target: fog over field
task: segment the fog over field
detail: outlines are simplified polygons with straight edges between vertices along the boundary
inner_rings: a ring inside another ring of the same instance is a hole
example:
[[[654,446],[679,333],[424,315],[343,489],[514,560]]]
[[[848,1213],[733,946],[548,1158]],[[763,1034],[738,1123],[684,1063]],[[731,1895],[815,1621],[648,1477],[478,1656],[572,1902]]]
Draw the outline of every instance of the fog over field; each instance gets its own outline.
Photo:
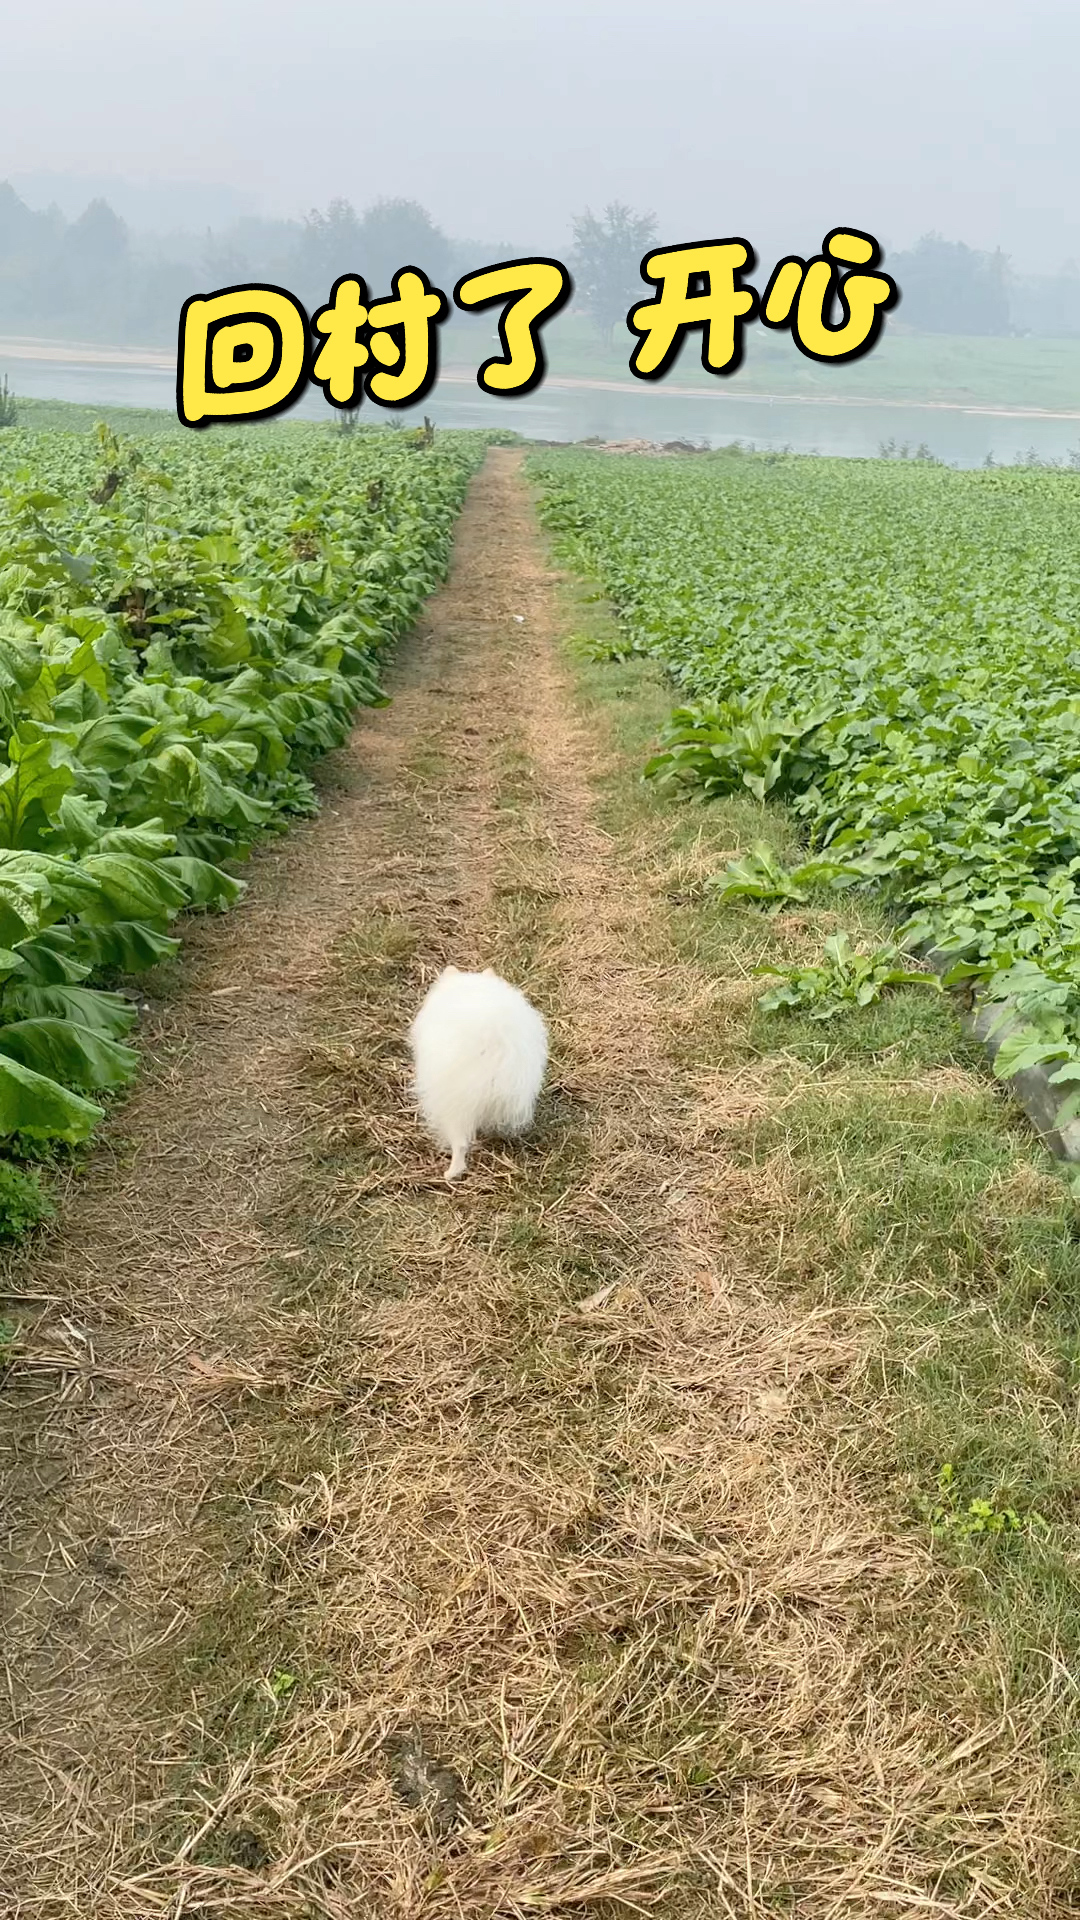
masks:
[[[157,0],[52,0],[39,8],[13,10],[5,23],[4,67],[19,83],[5,89],[0,177],[33,182],[47,175],[134,182],[140,190],[117,210],[139,225],[184,225],[181,203],[170,183],[190,181],[190,220],[206,224],[206,188],[247,200],[249,209],[288,217],[340,194],[361,205],[384,194],[418,198],[452,234],[514,237],[534,248],[565,246],[569,212],[615,199],[650,208],[671,240],[735,230],[763,249],[813,245],[837,221],[866,225],[900,248],[932,229],[981,249],[1003,248],[1022,272],[1052,271],[1080,250],[1080,199],[1073,122],[1080,18],[1066,0],[913,2],[902,8],[842,1],[761,0],[752,8],[678,1],[659,10],[638,0],[520,0],[512,8],[486,0],[401,0],[392,10],[329,0],[317,9],[297,9],[281,0],[186,0],[180,9]]]
[[[571,265],[575,302],[552,326],[553,370],[579,380],[626,376],[625,312],[639,292],[642,247],[740,235],[756,249],[759,290],[779,255],[816,252],[830,227],[853,224],[880,239],[904,297],[873,357],[872,396],[893,406],[951,401],[1074,413],[1080,394],[1080,197],[1073,127],[1080,17],[1065,1],[915,0],[903,9],[846,0],[765,0],[751,8],[678,0],[660,10],[636,0],[403,2],[391,9],[334,1],[303,11],[277,0],[187,0],[180,9],[157,0],[53,0],[5,21],[6,99],[0,131],[0,348],[0,364],[31,394],[101,401],[118,398],[101,376],[57,377],[16,357],[15,339],[175,350],[178,311],[189,293],[256,279],[286,286],[314,307],[339,272],[362,271],[376,290],[398,264],[417,263],[447,290],[463,272],[523,253],[547,253]],[[738,380],[707,383],[717,408],[757,379],[779,399],[823,374],[759,327]],[[565,398],[574,415],[549,431],[627,429]],[[161,406],[166,375],[141,374],[131,401]],[[453,338],[477,324],[454,316],[446,330],[450,358],[473,359]],[[830,396],[842,372],[844,398],[864,389],[854,368],[824,375]],[[1002,358],[970,358],[971,340],[1000,341]],[[954,439],[941,449],[967,461],[987,448]],[[806,439],[797,422],[773,420],[771,437]],[[860,434],[871,445],[897,423],[881,418]],[[588,219],[604,261],[581,242]],[[684,430],[714,432],[698,409]],[[746,424],[726,416],[714,430],[743,432]]]

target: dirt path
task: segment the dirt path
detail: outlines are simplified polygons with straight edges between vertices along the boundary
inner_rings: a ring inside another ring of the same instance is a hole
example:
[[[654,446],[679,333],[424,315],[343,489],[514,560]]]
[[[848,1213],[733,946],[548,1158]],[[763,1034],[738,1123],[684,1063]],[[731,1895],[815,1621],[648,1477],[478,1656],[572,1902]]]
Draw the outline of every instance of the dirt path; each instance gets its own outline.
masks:
[[[815,1408],[859,1377],[868,1347],[855,1321],[772,1297],[768,1183],[733,1152],[744,1091],[723,1059],[732,992],[673,949],[647,849],[616,845],[597,823],[602,754],[575,710],[557,646],[558,604],[515,453],[492,452],[460,523],[454,570],[395,672],[393,708],[364,716],[335,766],[323,816],[256,860],[242,909],[193,930],[182,986],[162,1015],[150,1070],[43,1255],[16,1262],[3,1283],[41,1309],[24,1368],[0,1398],[7,1723],[0,1747],[0,1881],[10,1914],[106,1920],[583,1914],[866,1916],[1049,1913],[1040,1772],[992,1701],[979,1721],[954,1706],[963,1617],[932,1564],[837,1474],[815,1430]],[[458,1195],[447,1192],[403,1100],[402,1031],[425,979],[449,959],[504,968],[551,1012],[554,1080],[537,1136],[517,1155],[488,1149]]]

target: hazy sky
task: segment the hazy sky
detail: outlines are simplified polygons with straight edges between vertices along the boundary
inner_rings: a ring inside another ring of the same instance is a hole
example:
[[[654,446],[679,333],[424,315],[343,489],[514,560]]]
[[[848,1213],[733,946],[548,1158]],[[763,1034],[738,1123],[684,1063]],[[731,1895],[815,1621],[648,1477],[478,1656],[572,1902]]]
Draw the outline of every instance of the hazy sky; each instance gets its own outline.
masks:
[[[341,193],[359,206],[384,193],[419,198],[452,234],[557,251],[566,244],[569,213],[616,198],[657,213],[663,242],[741,234],[765,253],[818,244],[826,228],[847,221],[900,248],[930,228],[985,248],[1001,244],[1022,270],[1052,270],[1080,250],[1080,171],[1076,135],[1080,10],[1072,0],[802,0],[697,1],[533,0],[317,0],[45,0],[4,10],[0,178],[48,172],[225,185],[254,196],[261,211],[294,214]]]

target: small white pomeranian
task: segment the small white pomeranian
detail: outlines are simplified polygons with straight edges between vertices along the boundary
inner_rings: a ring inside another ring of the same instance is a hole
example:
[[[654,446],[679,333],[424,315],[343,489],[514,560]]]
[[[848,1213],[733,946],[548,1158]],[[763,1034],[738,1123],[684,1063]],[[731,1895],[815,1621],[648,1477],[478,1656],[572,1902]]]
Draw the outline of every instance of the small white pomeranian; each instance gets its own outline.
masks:
[[[478,1135],[514,1136],[530,1126],[547,1067],[548,1037],[542,1017],[520,991],[488,969],[478,974],[448,966],[433,983],[410,1028],[408,1039],[413,1061],[413,1092],[424,1122],[439,1147],[452,1153],[446,1179],[453,1183],[465,1173],[468,1153]]]

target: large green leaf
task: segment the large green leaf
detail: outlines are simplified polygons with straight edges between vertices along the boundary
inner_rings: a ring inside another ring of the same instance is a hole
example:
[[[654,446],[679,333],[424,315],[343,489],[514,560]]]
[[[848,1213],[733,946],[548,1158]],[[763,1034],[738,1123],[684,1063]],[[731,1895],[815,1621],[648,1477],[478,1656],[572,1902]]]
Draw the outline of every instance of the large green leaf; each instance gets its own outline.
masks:
[[[67,848],[80,851],[97,844],[102,834],[101,819],[105,809],[105,800],[91,800],[76,792],[67,791],[61,799],[55,824],[57,841]]]
[[[35,1139],[59,1139],[75,1144],[87,1138],[103,1115],[102,1108],[65,1088],[52,1079],[8,1057],[0,1057],[0,1135],[22,1134]]]
[[[95,849],[96,853],[120,853],[157,862],[162,855],[170,855],[175,847],[175,836],[165,831],[159,817],[136,824],[111,827],[100,833]]]
[[[227,908],[236,902],[246,889],[246,883],[229,875],[209,862],[189,856],[167,856],[158,863],[183,886],[193,906]]]
[[[7,984],[0,995],[3,1015],[7,1020],[50,1018],[68,1020],[111,1038],[121,1038],[130,1031],[137,1019],[137,1013],[130,1001],[120,994],[83,986],[62,984],[44,985],[15,979]]]
[[[81,921],[72,930],[75,950],[81,959],[95,970],[134,975],[144,972],[175,956],[180,951],[181,941],[139,921],[116,921],[106,925],[90,925]]]
[[[144,716],[111,710],[90,723],[84,730],[79,742],[79,757],[83,766],[121,773],[143,749],[143,741],[147,728]]]
[[[0,941],[13,945],[68,913],[89,909],[99,896],[99,883],[75,863],[45,852],[0,848]]]
[[[80,1088],[96,1090],[122,1087],[130,1082],[137,1070],[140,1057],[135,1050],[73,1020],[46,1016],[0,1025],[0,1052],[43,1074]]]
[[[61,761],[56,743],[47,739],[24,740],[15,735],[8,742],[8,764],[0,769],[0,846],[10,848],[28,848],[36,846],[58,812],[62,797],[73,784],[75,777],[70,767]]]
[[[21,942],[17,954],[19,970],[25,978],[41,985],[76,984],[85,979],[91,971],[91,966],[77,955],[73,928],[65,925],[55,925],[41,930],[33,939]]]
[[[167,921],[186,904],[186,892],[179,880],[166,870],[163,862],[142,859],[133,854],[105,852],[87,855],[81,863],[81,871],[98,883],[101,895],[84,909],[83,918],[90,924],[106,924],[113,919],[143,919],[149,922]]]

